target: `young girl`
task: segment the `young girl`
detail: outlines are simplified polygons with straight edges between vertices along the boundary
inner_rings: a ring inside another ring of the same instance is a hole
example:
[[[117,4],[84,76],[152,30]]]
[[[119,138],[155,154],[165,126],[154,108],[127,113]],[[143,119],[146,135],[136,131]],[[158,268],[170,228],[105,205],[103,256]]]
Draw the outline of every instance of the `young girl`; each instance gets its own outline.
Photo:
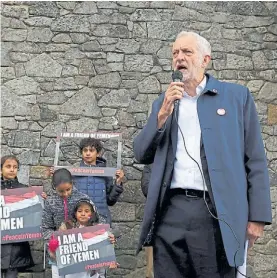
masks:
[[[77,202],[81,199],[89,199],[88,196],[78,191],[73,185],[73,181],[71,173],[66,169],[61,169],[56,170],[52,177],[52,186],[54,190],[53,194],[47,197],[44,208],[42,219],[42,230],[43,236],[45,240],[49,240],[54,232],[58,230],[62,223],[63,222],[69,220],[74,212],[75,206]],[[58,274],[58,270],[56,265],[54,261],[51,261],[52,269],[52,278],[60,277]]]
[[[76,204],[73,215],[72,219],[69,220],[62,223],[59,230],[65,230],[75,228],[79,228],[96,225],[100,223],[104,220],[98,213],[93,202],[88,199],[80,199]],[[74,274],[66,275],[66,278],[105,278],[105,269],[98,270],[79,273]],[[115,242],[115,238],[113,234],[109,236],[112,244],[116,243]],[[116,268],[118,265],[113,265],[109,268]],[[54,258],[54,254],[52,252],[51,256]]]
[[[23,270],[29,267],[33,266],[33,260],[31,254],[29,242],[18,242],[20,243],[5,244],[1,244],[1,265],[2,277],[9,278],[14,278],[18,277],[18,272]],[[17,158],[13,155],[9,155],[1,158],[1,190],[10,189],[14,189],[18,188],[27,187],[27,186],[18,182],[17,175],[19,167],[19,162]]]

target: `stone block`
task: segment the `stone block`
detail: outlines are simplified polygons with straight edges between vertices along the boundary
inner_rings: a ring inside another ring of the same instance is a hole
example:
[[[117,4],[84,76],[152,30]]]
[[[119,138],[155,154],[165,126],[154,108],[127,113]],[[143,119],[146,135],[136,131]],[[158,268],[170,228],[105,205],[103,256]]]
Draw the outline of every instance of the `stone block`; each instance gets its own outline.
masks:
[[[117,256],[117,262],[121,265],[119,266],[123,269],[134,269],[136,266],[137,262],[137,258],[135,256],[127,255],[121,255]]]
[[[9,54],[13,47],[12,48],[12,43],[10,42],[3,42],[2,40],[1,45],[1,66],[5,67],[7,66],[11,66],[12,64],[10,59]],[[3,30],[2,31],[3,33]]]
[[[85,87],[79,91],[74,94],[68,101],[63,104],[59,106],[55,107],[56,111],[60,113],[60,114],[77,115],[81,115],[84,117],[88,116],[89,117],[100,117],[101,115],[100,109],[97,105],[95,95],[92,89]]]
[[[266,140],[265,144],[266,146],[267,151],[272,152],[277,152],[277,136],[269,136]]]
[[[132,14],[130,18],[132,22],[139,21],[143,21],[141,22],[150,21],[160,21],[161,19],[160,15],[157,11],[156,9],[136,9],[136,11]]]
[[[76,2],[68,1],[59,1],[57,5],[59,6],[57,7],[62,7],[63,9],[70,10],[70,11],[74,10],[75,7],[77,3]]]
[[[255,269],[257,272],[262,271],[274,271],[276,270],[275,266],[277,265],[277,257],[273,255],[265,255],[258,253],[254,255],[254,265]]]
[[[102,108],[101,111],[104,117],[105,116],[114,116],[116,114],[117,110],[116,109],[108,108]]]
[[[53,42],[60,43],[71,43],[72,41],[71,37],[67,34],[64,34],[63,33],[55,35],[52,39]]]
[[[271,104],[269,104],[268,107],[268,124],[271,125],[277,125],[277,105]]]
[[[52,77],[59,77],[61,76],[62,66],[54,60],[48,55],[44,53],[44,54],[39,55],[26,63],[25,66],[26,74],[29,76],[33,76]]]
[[[91,76],[95,76],[96,74],[94,67],[94,66],[91,60],[87,59],[82,59],[79,67],[79,73],[80,75]]]
[[[140,47],[140,52],[144,54],[156,54],[158,50],[159,50],[161,45],[161,41],[159,40],[147,39],[149,40],[143,41],[143,42]]]
[[[133,167],[126,166],[125,168],[124,166],[125,177],[126,175],[127,180],[141,180],[141,171],[138,170]]]
[[[277,96],[276,94],[277,90],[277,83],[266,82],[260,90],[259,95],[258,93],[258,98],[267,102],[269,102],[275,100]]]
[[[18,127],[18,123],[14,118],[10,117],[2,117],[1,120],[1,127],[4,129],[10,129],[8,130],[17,129]]]
[[[89,81],[89,76],[76,76],[75,79],[75,83],[78,85],[83,85],[87,86]]]
[[[136,40],[130,39],[123,39],[119,40],[116,46],[116,50],[118,50],[126,54],[130,53],[134,53],[138,52],[140,45]]]
[[[263,51],[256,51],[252,53],[252,58],[255,70],[256,69],[260,69],[258,70],[264,69],[268,69],[268,64],[269,62],[265,55]]]
[[[108,53],[107,54],[107,62],[122,62],[124,59],[124,54],[121,54],[110,52]]]
[[[159,93],[161,89],[160,87],[160,83],[159,82],[155,76],[152,75],[145,78],[145,79],[138,83],[138,89],[140,93],[153,94]]]
[[[5,85],[10,91],[11,92],[17,95],[24,95],[37,94],[39,91],[39,84],[31,78],[26,76],[25,76],[6,82]]]
[[[133,203],[145,203],[145,198],[142,193],[141,188],[141,182],[138,180],[128,180],[124,185],[124,190],[120,197],[120,199],[122,202]]]
[[[124,70],[129,71],[150,72],[149,71],[152,69],[153,65],[153,60],[152,56],[148,55],[126,55],[125,57]]]
[[[117,221],[113,221],[113,230],[117,232],[117,234],[121,235],[121,237],[117,242],[117,246],[115,247],[121,251],[131,249],[135,250],[137,247],[138,240],[139,236],[140,226],[139,224],[131,223],[114,223]]]
[[[36,42],[50,42],[53,36],[54,36],[52,32],[49,28],[33,27],[31,28],[29,28],[28,31],[27,41]]]
[[[45,27],[50,26],[53,19],[52,18],[40,16],[41,17],[31,17],[27,19],[24,20],[24,23],[29,26],[41,27]]]
[[[78,14],[93,14],[97,13],[98,9],[97,8],[96,2],[90,1],[83,1],[85,2],[81,2],[77,3],[77,4],[73,12],[73,13]]]
[[[107,65],[111,70],[113,72],[118,72],[123,71],[123,63],[108,63]],[[124,88],[123,86],[122,88]]]
[[[136,113],[139,112],[147,112],[148,110],[148,106],[147,102],[134,100],[131,100],[130,106],[129,106],[127,111],[130,112]]]
[[[17,157],[22,164],[27,165],[37,165],[39,161],[40,153],[40,151],[25,150],[17,156]]]
[[[20,5],[3,5],[2,14],[3,15],[9,17],[11,17],[23,19],[28,17],[29,16],[28,11],[28,6]]]
[[[133,28],[133,37],[140,38],[147,38],[147,27],[146,23],[141,22],[139,23],[134,23]]]
[[[58,122],[51,122],[42,130],[41,135],[47,137],[57,137],[57,135],[66,130],[65,125],[64,123]]]
[[[31,6],[30,5],[29,12],[32,15],[40,16],[53,17],[56,18],[59,14],[59,9],[56,4],[56,2],[35,2],[35,4]]]
[[[39,120],[47,122],[49,121],[53,121],[57,120],[57,113],[54,111],[50,110],[47,106],[43,105],[41,105],[40,110],[40,115]]]
[[[127,90],[123,89],[118,89],[120,90],[112,90],[101,98],[98,103],[98,106],[103,107],[103,106],[113,108],[124,107],[128,107],[130,103],[131,99],[130,95],[129,95]]]
[[[251,58],[244,56],[237,55],[233,54],[227,54],[226,70],[227,69],[240,69],[249,70],[253,69],[253,64]]]
[[[172,18],[174,18],[174,20],[181,21],[185,21],[210,22],[211,20],[211,19],[208,15],[200,13],[192,9],[189,9],[185,7],[175,6],[174,14],[173,14]]]
[[[10,52],[10,59],[14,62],[26,62],[35,57],[35,55],[33,54],[26,53],[14,52]]]
[[[12,130],[9,134],[8,139],[8,145],[12,147],[29,148],[35,149],[39,149],[40,147],[40,133],[38,132],[34,132],[19,130],[21,131],[16,130]]]
[[[51,25],[51,30],[57,32],[68,32],[79,33],[77,32],[84,33],[89,33],[90,31],[90,25],[89,20],[90,19],[85,16],[77,15],[64,15],[66,16],[55,18]]]
[[[121,78],[118,72],[112,72],[114,73],[110,73],[98,75],[96,77],[92,77],[89,82],[89,87],[93,87],[108,88],[119,88],[121,82]]]
[[[97,1],[97,7],[100,9],[116,9],[118,7],[116,2],[112,1]]]
[[[49,178],[49,167],[45,166],[31,166],[30,169],[30,177],[34,178],[45,179]]]
[[[96,119],[94,119],[82,117],[83,118],[81,118],[77,120],[73,120],[69,121],[66,125],[67,128],[65,129],[69,132],[85,132],[97,130],[98,128],[99,121]]]
[[[14,79],[15,77],[15,71],[13,67],[1,67],[1,78],[6,79]]]
[[[74,66],[70,65],[64,65],[63,68],[61,75],[61,76],[65,77],[69,77],[78,75],[78,68]]]
[[[101,37],[106,36],[118,38],[128,38],[129,36],[129,32],[127,27],[122,25],[103,24],[99,25],[97,25],[95,29],[91,33],[95,36],[99,36]]]
[[[61,78],[57,79],[56,84],[55,82],[54,89],[57,90],[62,90],[60,91],[69,90],[74,90],[78,89],[78,87],[75,83],[75,81],[73,77],[64,77],[66,78]]]
[[[266,7],[262,3],[258,2],[259,3],[251,2],[244,2],[246,3],[238,2],[225,2],[227,3],[222,2],[218,2],[215,7],[215,11],[226,12],[233,14],[244,15],[256,15],[260,16],[264,15],[268,15],[268,11]]]
[[[25,40],[26,40],[27,36],[27,30],[22,29],[18,29],[4,28],[2,31],[1,40],[4,41],[8,41],[21,42]]]
[[[61,104],[65,102],[68,98],[65,96],[63,92],[59,92],[53,91],[51,92],[49,92],[41,94],[37,96],[37,101],[38,103],[47,104]]]
[[[87,39],[87,38],[86,34],[80,33],[71,33],[70,36],[72,40],[73,43],[78,43],[76,44],[84,43]]]
[[[92,52],[96,51],[100,51],[101,49],[99,44],[98,41],[94,40],[96,41],[91,41],[83,43],[81,47],[80,48],[81,50],[86,52],[88,51],[92,51]]]
[[[122,126],[135,126],[136,123],[134,118],[132,114],[121,110],[121,111],[118,112],[118,117],[119,125]]]
[[[103,117],[100,119],[99,126],[99,130],[113,130],[118,128],[118,120],[114,117]],[[110,161],[112,160],[112,156],[111,158],[107,160]],[[105,155],[107,155],[106,153]]]

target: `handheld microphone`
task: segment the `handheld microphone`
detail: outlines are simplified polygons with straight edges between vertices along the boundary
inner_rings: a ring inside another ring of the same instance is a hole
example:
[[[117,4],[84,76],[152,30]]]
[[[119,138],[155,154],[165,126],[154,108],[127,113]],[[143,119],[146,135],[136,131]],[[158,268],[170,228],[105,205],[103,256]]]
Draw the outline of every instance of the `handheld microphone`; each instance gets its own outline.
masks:
[[[172,78],[173,82],[182,82],[183,78],[183,75],[181,71],[177,70],[172,73]],[[179,103],[179,100],[175,100],[174,102],[174,106],[177,107]]]

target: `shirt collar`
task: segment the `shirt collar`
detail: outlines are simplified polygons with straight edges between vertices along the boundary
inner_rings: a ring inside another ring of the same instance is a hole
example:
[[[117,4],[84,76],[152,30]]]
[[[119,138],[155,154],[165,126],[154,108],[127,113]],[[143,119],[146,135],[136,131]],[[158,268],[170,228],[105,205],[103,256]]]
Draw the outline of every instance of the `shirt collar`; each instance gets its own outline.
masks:
[[[204,90],[206,86],[207,82],[207,78],[204,74],[204,77],[200,84],[197,86],[196,91],[197,96],[199,96]]]
[[[207,82],[207,78],[204,74],[204,78],[203,79],[196,88],[196,96],[192,97],[194,98],[196,97],[198,98],[204,90],[206,86]],[[185,94],[187,96],[189,96],[186,91]]]

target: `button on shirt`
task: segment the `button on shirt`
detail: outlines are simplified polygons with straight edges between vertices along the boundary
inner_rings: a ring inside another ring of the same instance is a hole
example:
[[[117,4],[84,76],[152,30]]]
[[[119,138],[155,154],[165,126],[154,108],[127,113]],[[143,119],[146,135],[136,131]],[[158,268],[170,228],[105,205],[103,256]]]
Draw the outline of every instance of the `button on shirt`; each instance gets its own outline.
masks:
[[[197,110],[197,101],[199,97],[203,91],[206,85],[206,75],[203,80],[196,89],[196,96],[191,97],[185,92],[183,97],[180,101],[179,104],[178,125],[179,123],[177,143],[176,158],[174,163],[174,167],[173,176],[171,183],[170,188],[179,188],[188,189],[203,190],[203,183],[201,174],[197,165],[188,155],[185,149],[184,142],[180,130],[181,129],[185,140],[185,144],[188,152],[198,163],[202,172],[202,167],[200,155],[200,146],[201,132]],[[204,180],[205,191],[207,188]]]

